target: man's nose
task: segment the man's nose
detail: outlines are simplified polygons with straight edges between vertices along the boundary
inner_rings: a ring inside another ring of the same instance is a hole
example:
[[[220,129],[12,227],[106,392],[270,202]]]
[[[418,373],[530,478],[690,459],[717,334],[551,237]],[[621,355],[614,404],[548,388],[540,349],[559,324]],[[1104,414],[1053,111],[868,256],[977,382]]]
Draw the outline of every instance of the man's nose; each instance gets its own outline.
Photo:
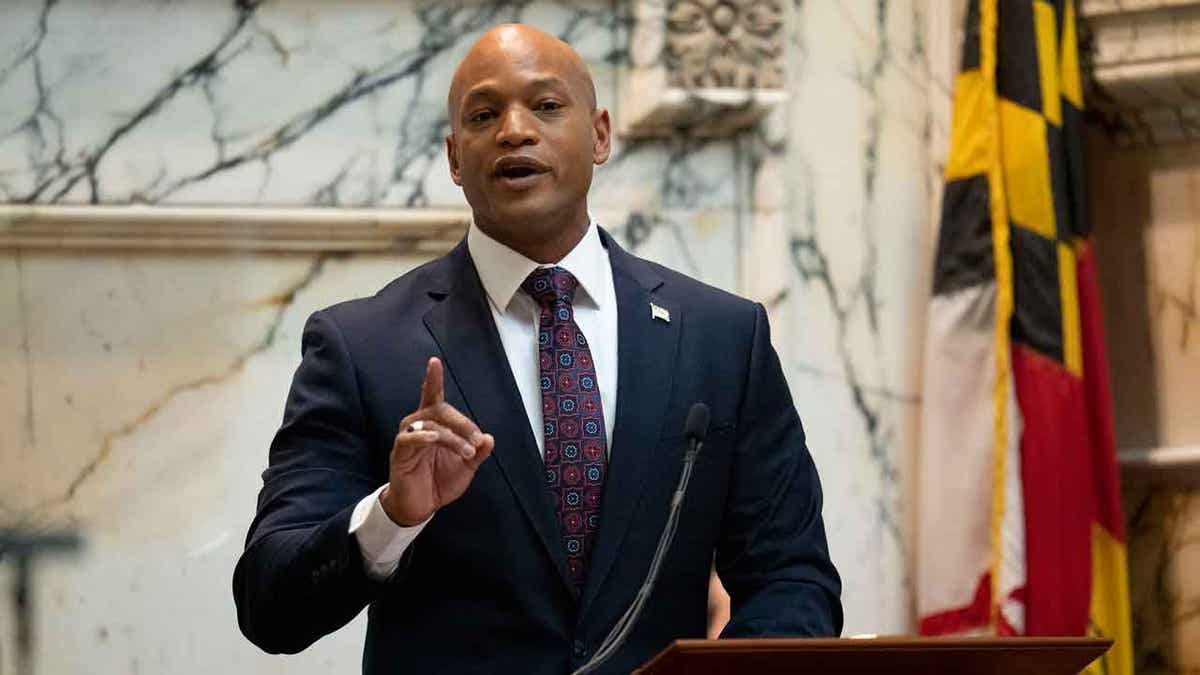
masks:
[[[516,147],[538,143],[538,138],[535,121],[529,111],[514,106],[506,111],[502,117],[497,139],[500,144],[507,147]]]

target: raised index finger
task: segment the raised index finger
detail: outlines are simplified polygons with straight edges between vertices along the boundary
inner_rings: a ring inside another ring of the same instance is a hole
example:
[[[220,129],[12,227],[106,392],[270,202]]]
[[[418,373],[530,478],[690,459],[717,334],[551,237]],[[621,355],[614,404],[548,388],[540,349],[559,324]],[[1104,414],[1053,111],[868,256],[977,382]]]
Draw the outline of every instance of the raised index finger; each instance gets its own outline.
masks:
[[[426,372],[422,385],[420,407],[424,408],[433,406],[442,403],[444,399],[443,366],[440,360],[436,357],[432,357],[428,360]]]

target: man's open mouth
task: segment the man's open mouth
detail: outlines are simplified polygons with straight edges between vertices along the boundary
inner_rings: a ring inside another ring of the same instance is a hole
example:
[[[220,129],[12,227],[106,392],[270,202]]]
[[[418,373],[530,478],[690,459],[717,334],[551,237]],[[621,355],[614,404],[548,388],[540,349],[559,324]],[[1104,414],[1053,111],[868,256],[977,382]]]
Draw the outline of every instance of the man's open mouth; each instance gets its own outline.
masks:
[[[519,185],[533,181],[536,177],[549,172],[549,167],[540,161],[530,157],[509,156],[500,159],[495,162],[494,176],[511,185]]]
[[[499,176],[507,178],[523,178],[537,173],[532,167],[512,167],[501,171]]]

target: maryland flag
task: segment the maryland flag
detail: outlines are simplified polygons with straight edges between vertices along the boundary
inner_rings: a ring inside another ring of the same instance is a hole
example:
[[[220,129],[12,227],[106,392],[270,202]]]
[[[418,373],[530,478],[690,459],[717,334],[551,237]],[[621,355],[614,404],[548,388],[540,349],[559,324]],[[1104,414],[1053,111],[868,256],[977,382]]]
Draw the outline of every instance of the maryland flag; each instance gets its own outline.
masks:
[[[955,86],[952,131],[926,346],[919,490],[918,607],[921,634],[1096,635],[1115,639],[1115,645],[1089,672],[1131,674],[1132,659],[1125,547],[1117,478],[1108,375],[1085,196],[1082,148],[1082,101],[1074,0],[970,0],[962,67]]]

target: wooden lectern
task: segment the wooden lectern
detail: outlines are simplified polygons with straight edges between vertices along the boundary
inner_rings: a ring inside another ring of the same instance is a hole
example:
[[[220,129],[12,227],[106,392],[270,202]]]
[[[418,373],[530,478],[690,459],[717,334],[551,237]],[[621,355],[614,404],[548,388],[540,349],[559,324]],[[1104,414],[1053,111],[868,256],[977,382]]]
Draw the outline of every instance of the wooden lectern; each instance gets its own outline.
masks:
[[[872,638],[868,639],[765,639],[677,640],[636,672],[641,675],[752,674],[885,673],[892,675],[941,674],[976,675],[1066,675],[1078,673],[1112,646],[1111,640],[1090,638]]]

